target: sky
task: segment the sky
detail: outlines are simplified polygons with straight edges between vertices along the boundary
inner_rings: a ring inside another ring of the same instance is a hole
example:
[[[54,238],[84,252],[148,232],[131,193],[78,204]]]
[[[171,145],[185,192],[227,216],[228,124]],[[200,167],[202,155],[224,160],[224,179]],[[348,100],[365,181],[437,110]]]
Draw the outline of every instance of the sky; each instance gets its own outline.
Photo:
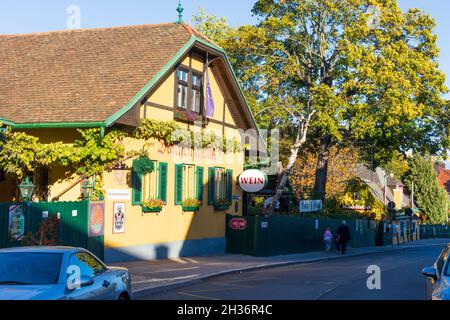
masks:
[[[178,0],[51,0],[1,0],[0,5],[0,34],[11,34],[28,33],[67,29],[67,20],[70,15],[66,12],[71,5],[79,6],[81,13],[81,28],[89,28],[119,26],[176,21]],[[213,0],[182,0],[184,10],[184,20],[190,23],[192,15],[201,7],[208,13],[226,17],[229,23],[234,26],[256,22],[256,18],[251,15],[251,8],[256,0],[229,0],[225,1]],[[439,39],[439,46],[441,50],[441,69],[448,75],[447,86],[450,87],[450,58],[450,31],[450,20],[447,15],[450,10],[450,0],[399,0],[400,7],[405,10],[411,7],[417,7],[432,15],[437,21],[436,33]]]
[[[67,22],[70,15],[67,11],[70,6],[75,5],[80,9],[81,28],[93,28],[168,22],[175,21],[179,18],[176,9],[179,0],[56,0],[0,0],[0,34],[15,34],[41,32],[67,29]],[[250,13],[255,0],[229,0],[225,1],[213,0],[182,0],[184,10],[184,20],[189,23],[193,14],[197,12],[199,8],[204,8],[207,13],[226,17],[229,24],[234,26],[255,23],[257,19]],[[450,22],[448,15],[450,11],[450,0],[398,0],[402,9],[406,10],[411,7],[419,8],[432,15],[437,23],[436,32],[438,36],[441,53],[440,66],[447,76],[447,86],[450,87]]]

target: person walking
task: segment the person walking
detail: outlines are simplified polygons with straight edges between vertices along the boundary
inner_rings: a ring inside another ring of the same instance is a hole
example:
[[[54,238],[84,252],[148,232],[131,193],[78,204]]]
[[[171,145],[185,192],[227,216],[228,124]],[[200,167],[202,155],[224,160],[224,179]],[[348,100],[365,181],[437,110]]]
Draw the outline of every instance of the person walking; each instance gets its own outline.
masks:
[[[323,239],[325,243],[325,251],[326,253],[330,252],[331,248],[331,244],[333,239],[333,235],[330,228],[327,228],[323,236]]]
[[[348,243],[351,239],[351,235],[349,227],[347,226],[347,222],[344,220],[343,220],[341,225],[338,229],[337,233],[339,237],[339,241],[341,253],[344,255],[346,251],[346,247]]]

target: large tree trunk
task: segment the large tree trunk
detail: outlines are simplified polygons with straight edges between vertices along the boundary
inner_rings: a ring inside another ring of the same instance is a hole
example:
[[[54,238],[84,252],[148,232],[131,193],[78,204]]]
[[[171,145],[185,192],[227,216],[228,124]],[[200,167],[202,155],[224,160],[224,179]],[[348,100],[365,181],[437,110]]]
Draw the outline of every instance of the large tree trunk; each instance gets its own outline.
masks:
[[[275,207],[277,202],[278,202],[282,195],[286,187],[287,183],[289,179],[289,176],[295,163],[296,162],[299,150],[299,146],[291,149],[291,154],[289,158],[288,164],[284,171],[283,172],[279,183],[277,187],[276,193],[274,197],[271,205],[268,210],[267,215],[271,216],[274,212]]]
[[[328,163],[331,145],[332,140],[330,135],[324,135],[320,141],[320,145],[316,167],[315,178],[314,190],[314,195],[320,199],[325,199],[326,191],[326,186],[328,174]]]

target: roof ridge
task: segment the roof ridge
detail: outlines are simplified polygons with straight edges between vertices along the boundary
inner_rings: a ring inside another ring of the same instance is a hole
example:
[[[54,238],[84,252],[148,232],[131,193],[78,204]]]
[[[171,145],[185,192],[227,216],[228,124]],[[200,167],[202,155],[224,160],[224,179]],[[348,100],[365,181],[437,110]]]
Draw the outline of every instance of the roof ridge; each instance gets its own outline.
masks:
[[[7,37],[9,38],[16,37],[37,36],[53,34],[68,33],[77,33],[93,31],[103,31],[120,29],[141,28],[149,27],[168,26],[172,25],[175,26],[179,24],[172,22],[164,22],[166,23],[144,24],[137,25],[117,26],[107,27],[87,28],[77,29],[57,30],[38,32],[18,34],[0,34],[0,37]]]

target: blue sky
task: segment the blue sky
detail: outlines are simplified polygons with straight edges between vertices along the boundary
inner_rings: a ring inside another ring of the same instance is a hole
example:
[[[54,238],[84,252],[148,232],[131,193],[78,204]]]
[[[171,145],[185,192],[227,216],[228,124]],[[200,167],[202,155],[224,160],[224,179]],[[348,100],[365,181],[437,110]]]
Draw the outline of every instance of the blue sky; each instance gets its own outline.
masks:
[[[176,9],[178,0],[69,0],[1,0],[0,5],[0,34],[6,34],[27,33],[67,29],[67,15],[66,11],[69,5],[78,5],[81,10],[81,24],[82,28],[104,27],[175,21],[177,17]],[[399,0],[400,5],[405,10],[410,7],[418,7],[431,14],[436,20],[438,24],[436,31],[439,38],[439,45],[441,49],[441,69],[449,76],[447,82],[450,88],[450,58],[450,31],[450,20],[448,16],[450,9],[450,0]],[[211,0],[181,0],[185,8],[184,17],[188,22],[200,6],[208,12],[220,16],[225,16],[230,24],[237,25],[255,22],[250,12],[255,0],[229,0],[225,1]]]

